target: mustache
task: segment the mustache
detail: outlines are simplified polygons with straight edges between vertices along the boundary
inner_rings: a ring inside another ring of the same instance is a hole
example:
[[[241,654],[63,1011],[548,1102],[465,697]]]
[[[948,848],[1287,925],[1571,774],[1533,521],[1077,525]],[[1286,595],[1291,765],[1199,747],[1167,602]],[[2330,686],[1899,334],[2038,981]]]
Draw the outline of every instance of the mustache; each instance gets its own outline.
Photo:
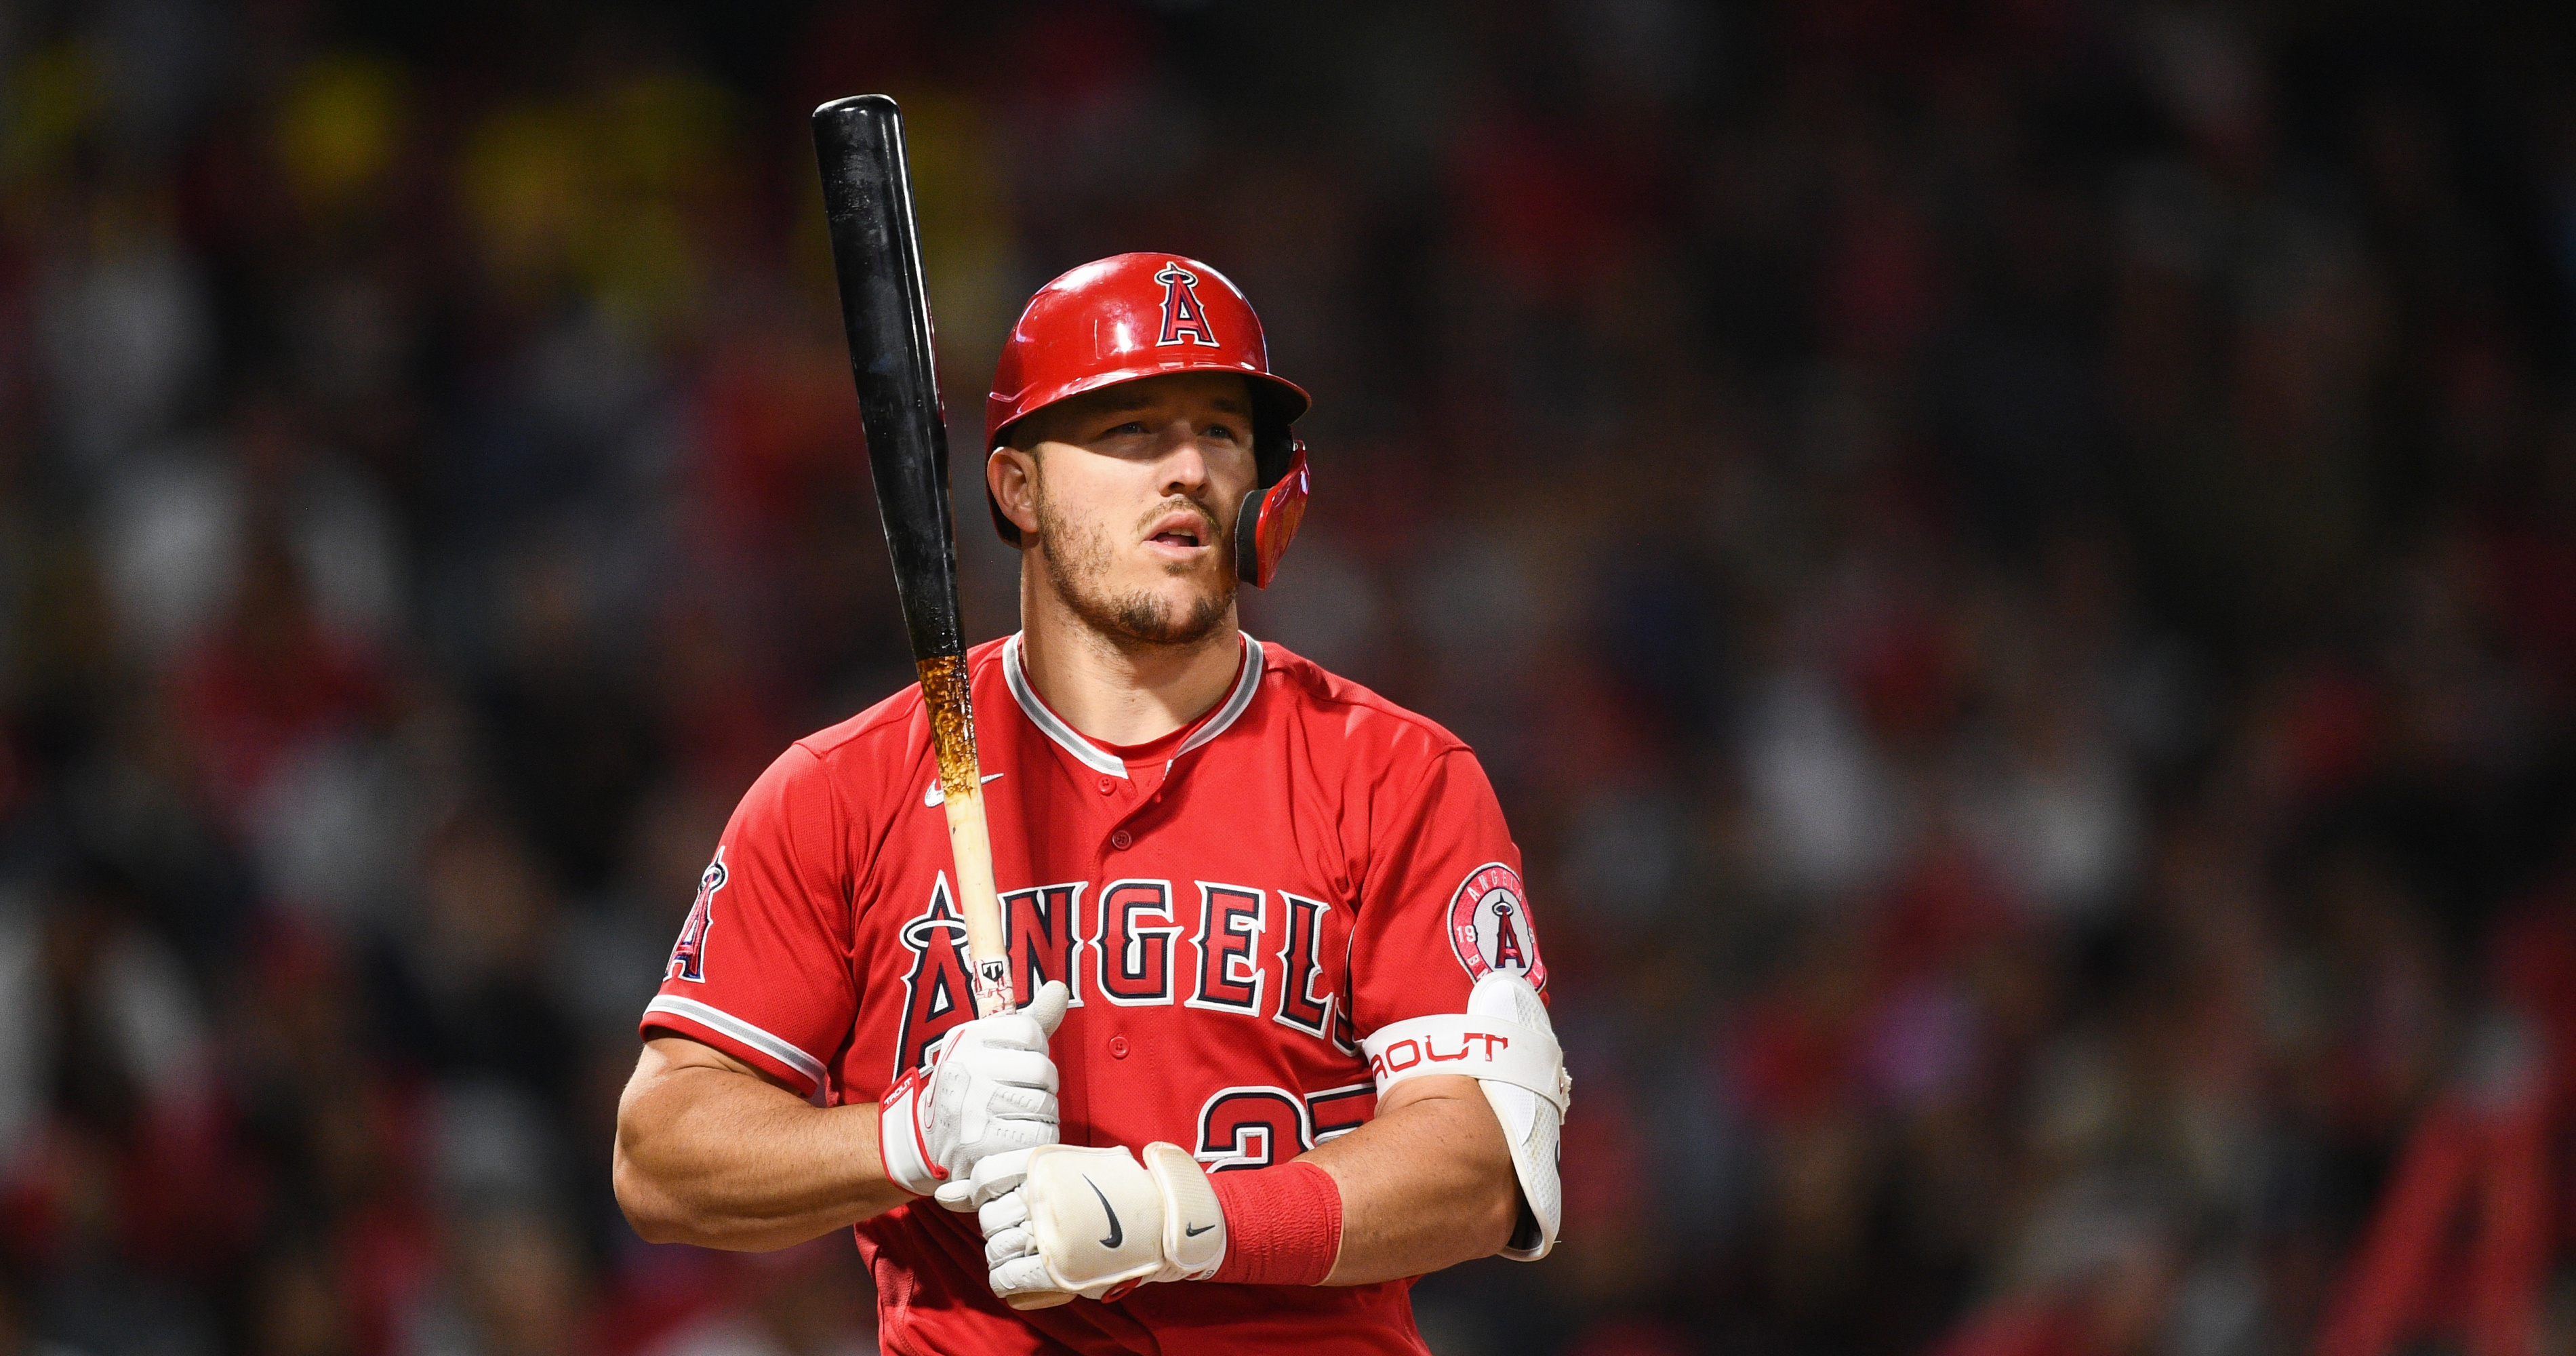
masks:
[[[1186,496],[1175,496],[1157,505],[1139,518],[1136,529],[1140,534],[1160,519],[1175,511],[1189,513],[1201,519],[1206,525],[1206,539],[1211,544],[1224,545],[1227,530],[1221,518],[1206,506]]]

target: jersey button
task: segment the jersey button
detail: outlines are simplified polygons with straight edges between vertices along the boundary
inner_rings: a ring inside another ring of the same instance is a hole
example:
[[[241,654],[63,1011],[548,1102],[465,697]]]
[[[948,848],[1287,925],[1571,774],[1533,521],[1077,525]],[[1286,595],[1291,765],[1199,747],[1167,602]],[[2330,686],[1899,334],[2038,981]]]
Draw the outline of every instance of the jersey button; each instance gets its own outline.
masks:
[[[1098,780],[1098,789],[1103,794],[1111,794],[1114,788],[1113,780],[1104,776]]]
[[[1108,1042],[1108,1050],[1114,1058],[1122,1059],[1126,1058],[1129,1052],[1129,1043],[1123,1035],[1118,1035],[1110,1038]]]
[[[1131,847],[1133,843],[1133,836],[1126,829],[1119,829],[1112,832],[1110,839],[1111,846],[1118,850],[1125,850]]]

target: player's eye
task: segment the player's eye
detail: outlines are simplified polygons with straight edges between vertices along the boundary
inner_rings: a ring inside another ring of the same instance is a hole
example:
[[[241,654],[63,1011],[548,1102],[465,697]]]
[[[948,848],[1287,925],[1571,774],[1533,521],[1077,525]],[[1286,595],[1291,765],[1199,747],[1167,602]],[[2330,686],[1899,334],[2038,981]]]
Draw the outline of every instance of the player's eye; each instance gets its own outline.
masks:
[[[1231,441],[1241,442],[1243,436],[1240,431],[1228,425],[1222,424],[1216,424],[1208,427],[1205,432],[1205,436],[1222,438]]]
[[[1148,431],[1143,422],[1131,420],[1105,430],[1102,437],[1142,435]]]

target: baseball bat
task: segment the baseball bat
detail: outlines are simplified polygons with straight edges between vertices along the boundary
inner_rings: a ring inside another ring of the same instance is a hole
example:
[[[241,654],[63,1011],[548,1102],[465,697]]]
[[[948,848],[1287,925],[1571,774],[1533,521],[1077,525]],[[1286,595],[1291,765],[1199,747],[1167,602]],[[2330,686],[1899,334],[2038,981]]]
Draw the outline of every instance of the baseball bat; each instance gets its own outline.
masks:
[[[871,469],[901,604],[933,734],[967,945],[974,1005],[979,1018],[1016,1008],[1005,945],[1004,921],[993,877],[960,615],[946,432],[933,364],[933,335],[898,106],[889,96],[870,94],[831,101],[814,110],[813,126],[841,307]]]

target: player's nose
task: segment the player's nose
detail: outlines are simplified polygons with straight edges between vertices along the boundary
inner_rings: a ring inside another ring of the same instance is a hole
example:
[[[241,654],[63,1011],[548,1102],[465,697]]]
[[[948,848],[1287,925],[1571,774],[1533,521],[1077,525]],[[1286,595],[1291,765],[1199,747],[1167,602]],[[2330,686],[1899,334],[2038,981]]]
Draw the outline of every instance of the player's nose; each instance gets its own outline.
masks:
[[[1186,423],[1177,423],[1166,432],[1162,459],[1160,492],[1166,496],[1180,494],[1195,498],[1209,481],[1209,460],[1201,433]]]

